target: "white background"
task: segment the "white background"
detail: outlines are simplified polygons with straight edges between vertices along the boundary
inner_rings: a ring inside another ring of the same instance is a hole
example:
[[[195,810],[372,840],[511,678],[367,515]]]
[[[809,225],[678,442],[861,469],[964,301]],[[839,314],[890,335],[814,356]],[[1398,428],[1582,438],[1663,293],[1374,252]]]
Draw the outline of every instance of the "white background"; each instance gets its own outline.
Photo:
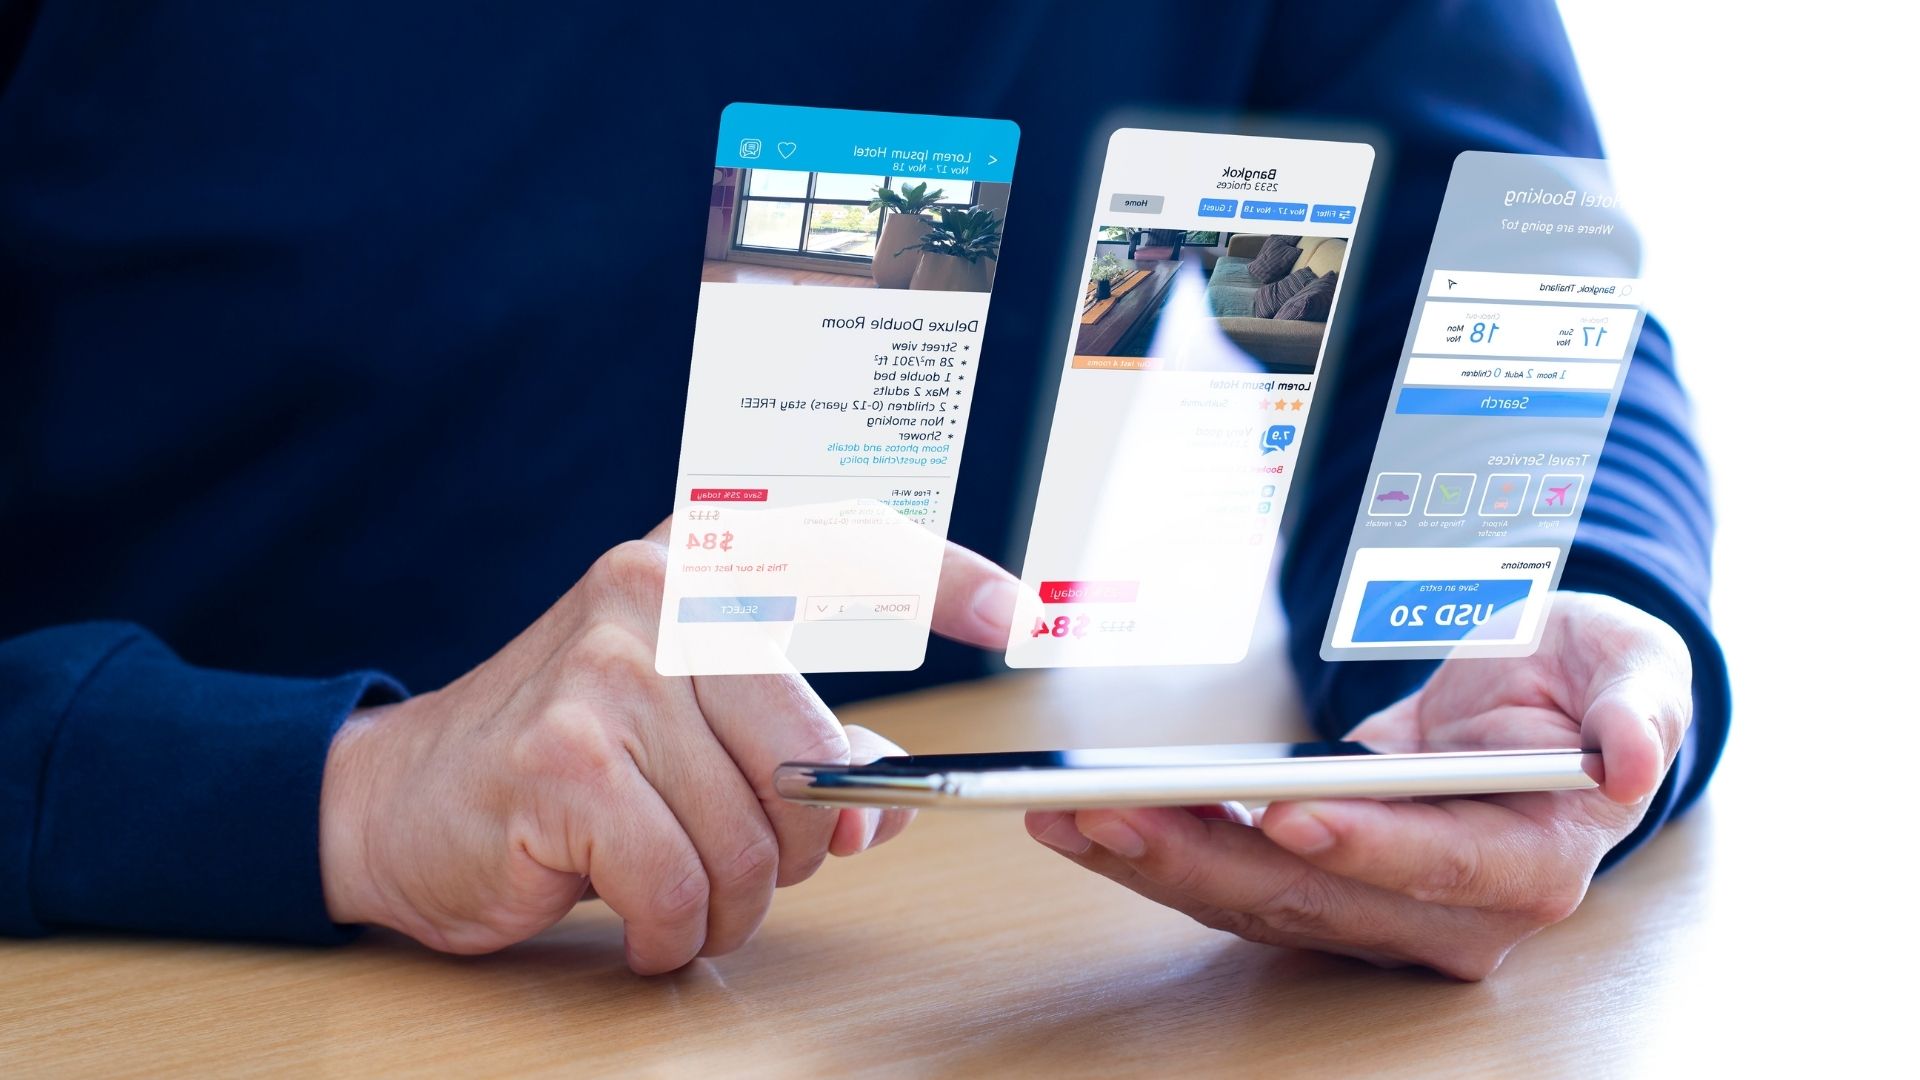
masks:
[[[1567,0],[1561,6],[1619,181],[1647,241],[1657,300],[1650,309],[1672,332],[1712,464],[1720,519],[1714,611],[1733,669],[1736,705],[1732,741],[1708,800],[1718,889],[1684,972],[1715,970],[1711,985],[1648,986],[1650,1007],[1663,1014],[1662,1039],[1631,1054],[1644,1072],[1783,1075],[1816,1063],[1829,1076],[1846,1073],[1842,1061],[1879,1070],[1911,1069],[1916,921],[1916,706],[1905,684],[1920,672],[1920,634],[1909,621],[1920,606],[1920,507],[1905,493],[1920,401],[1920,237],[1913,109],[1920,96],[1912,17],[1893,4],[1738,5]]]

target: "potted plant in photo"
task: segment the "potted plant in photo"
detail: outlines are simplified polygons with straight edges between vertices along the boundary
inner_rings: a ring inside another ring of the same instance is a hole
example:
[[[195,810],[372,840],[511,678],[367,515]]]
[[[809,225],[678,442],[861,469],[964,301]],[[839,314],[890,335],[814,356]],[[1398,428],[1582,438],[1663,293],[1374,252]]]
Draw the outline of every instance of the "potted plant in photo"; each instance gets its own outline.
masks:
[[[980,206],[963,208],[942,208],[938,220],[929,224],[928,231],[915,247],[921,252],[920,264],[913,273],[910,287],[915,290],[984,292],[989,290],[1001,236],[1001,225],[994,211]]]
[[[929,224],[923,215],[945,195],[943,189],[929,190],[925,181],[892,189],[883,184],[875,187],[869,210],[888,214],[877,244],[873,268],[876,287],[897,289],[907,288],[922,256],[917,244],[926,234]]]
[[[1110,254],[1102,254],[1094,260],[1089,276],[1095,287],[1095,299],[1102,300],[1111,298],[1113,286],[1127,277],[1132,271],[1122,259]]]

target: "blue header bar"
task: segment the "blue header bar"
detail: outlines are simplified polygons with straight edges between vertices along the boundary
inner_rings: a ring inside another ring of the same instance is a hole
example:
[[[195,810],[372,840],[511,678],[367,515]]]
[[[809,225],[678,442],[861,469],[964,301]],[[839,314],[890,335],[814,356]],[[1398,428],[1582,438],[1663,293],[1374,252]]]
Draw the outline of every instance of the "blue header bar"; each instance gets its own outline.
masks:
[[[897,176],[908,180],[998,182],[1011,181],[1020,128],[1013,121],[800,107],[735,102],[723,110],[715,165],[725,167]]]

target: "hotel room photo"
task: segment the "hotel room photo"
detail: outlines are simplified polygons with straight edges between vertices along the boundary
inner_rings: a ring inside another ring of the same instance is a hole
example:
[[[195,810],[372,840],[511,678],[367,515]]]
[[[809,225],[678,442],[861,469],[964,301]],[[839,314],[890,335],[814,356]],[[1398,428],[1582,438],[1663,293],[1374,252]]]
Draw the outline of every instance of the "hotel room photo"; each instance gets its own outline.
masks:
[[[1011,185],[925,178],[767,169],[715,168],[702,273],[702,282],[989,292],[995,273]]]
[[[1178,344],[1159,333],[1179,274],[1199,275],[1205,299],[1205,317],[1225,341],[1263,370],[1278,374],[1309,374],[1315,370],[1325,336],[1339,274],[1346,264],[1347,239],[1294,235],[1268,235],[1101,226],[1095,245],[1095,256],[1083,293],[1076,357],[1170,357]],[[1154,368],[1157,364],[1099,366]]]

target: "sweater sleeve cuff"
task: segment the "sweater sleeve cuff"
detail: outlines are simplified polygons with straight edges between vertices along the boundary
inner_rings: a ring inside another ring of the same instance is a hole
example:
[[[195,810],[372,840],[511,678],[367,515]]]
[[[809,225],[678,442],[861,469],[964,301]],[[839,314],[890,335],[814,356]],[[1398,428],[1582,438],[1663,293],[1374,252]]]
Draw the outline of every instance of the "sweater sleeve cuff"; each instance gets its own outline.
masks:
[[[144,633],[106,660],[76,695],[47,760],[31,870],[34,912],[45,927],[87,927],[182,935],[332,943],[351,934],[327,916],[319,862],[319,806],[324,765],[335,733],[354,708],[404,698],[404,689],[383,674],[362,672],[326,679],[275,678],[192,668]]]

